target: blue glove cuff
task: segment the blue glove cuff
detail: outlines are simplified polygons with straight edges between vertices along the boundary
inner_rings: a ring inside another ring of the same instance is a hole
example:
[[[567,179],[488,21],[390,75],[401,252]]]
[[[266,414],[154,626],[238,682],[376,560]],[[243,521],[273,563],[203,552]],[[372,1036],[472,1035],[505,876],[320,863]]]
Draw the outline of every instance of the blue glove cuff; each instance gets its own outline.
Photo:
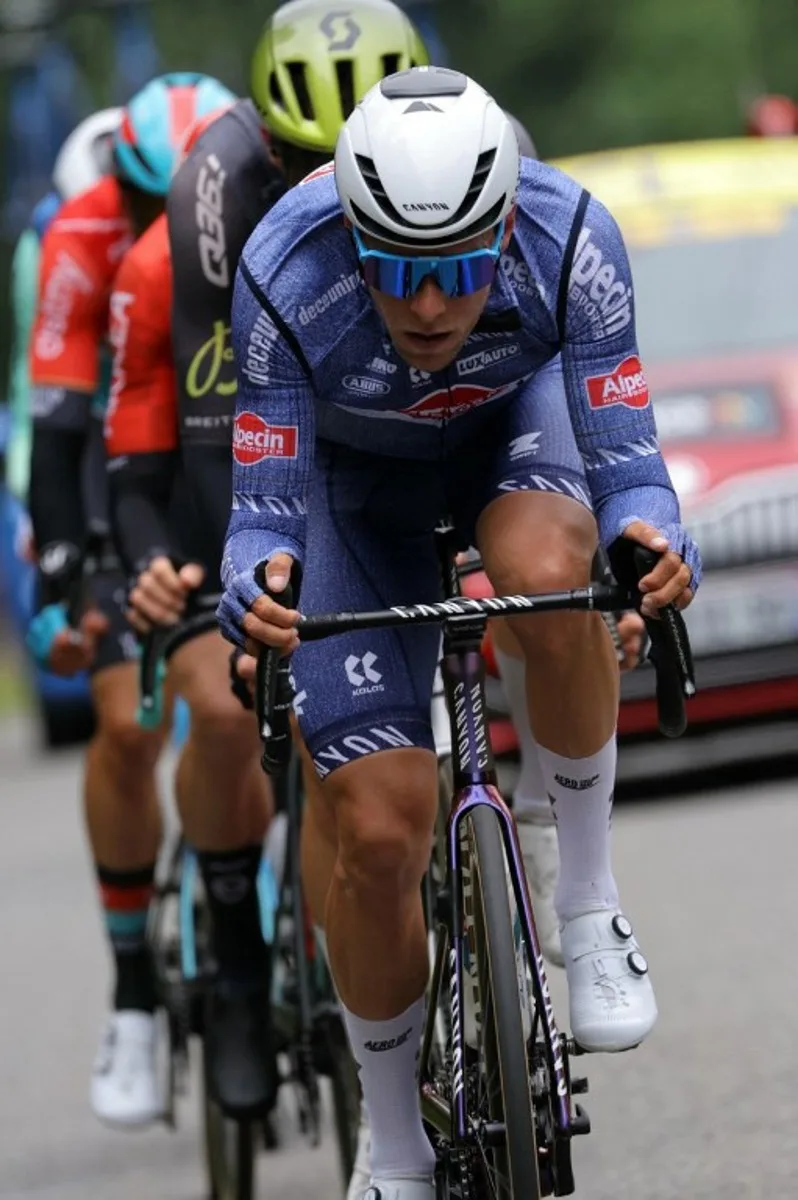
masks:
[[[26,636],[26,644],[36,663],[41,667],[46,669],[49,664],[53,643],[58,634],[69,627],[67,619],[65,605],[60,603],[45,606],[31,621]]]

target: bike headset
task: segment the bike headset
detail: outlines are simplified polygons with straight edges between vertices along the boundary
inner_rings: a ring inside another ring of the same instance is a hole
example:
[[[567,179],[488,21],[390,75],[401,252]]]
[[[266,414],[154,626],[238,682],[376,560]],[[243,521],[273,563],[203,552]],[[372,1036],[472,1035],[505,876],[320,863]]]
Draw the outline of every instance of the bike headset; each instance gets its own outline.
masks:
[[[386,75],[429,62],[427,50],[416,27],[392,0],[354,0],[339,12],[331,12],[328,0],[291,0],[276,11],[266,23],[252,57],[250,94],[270,138],[271,148],[291,185],[331,160],[340,130],[358,102]]]

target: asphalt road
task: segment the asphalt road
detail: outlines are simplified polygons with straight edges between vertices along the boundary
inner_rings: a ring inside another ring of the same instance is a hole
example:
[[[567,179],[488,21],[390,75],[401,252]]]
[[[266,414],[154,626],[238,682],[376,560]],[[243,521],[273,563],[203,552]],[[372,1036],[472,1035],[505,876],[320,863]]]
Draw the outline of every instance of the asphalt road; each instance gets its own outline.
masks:
[[[594,1200],[781,1200],[798,1195],[798,975],[796,946],[798,803],[795,784],[788,780],[619,807],[614,818],[616,865],[624,903],[650,960],[662,1016],[647,1045],[625,1056],[586,1059],[592,1088],[586,1101],[594,1132],[574,1146],[578,1197]],[[205,1194],[199,1153],[197,1096],[192,1094],[179,1107],[179,1130],[120,1135],[96,1126],[87,1107],[88,1074],[100,1027],[107,983],[107,967],[78,808],[79,754],[36,758],[23,725],[0,726],[0,788],[3,834],[0,844],[2,1003],[0,1015],[0,1200],[200,1200]],[[313,1152],[295,1136],[290,1111],[282,1112],[284,1148],[261,1160],[261,1197],[282,1200],[316,1200],[335,1196],[336,1166],[331,1142]],[[553,987],[558,1011],[563,1012],[561,979]]]

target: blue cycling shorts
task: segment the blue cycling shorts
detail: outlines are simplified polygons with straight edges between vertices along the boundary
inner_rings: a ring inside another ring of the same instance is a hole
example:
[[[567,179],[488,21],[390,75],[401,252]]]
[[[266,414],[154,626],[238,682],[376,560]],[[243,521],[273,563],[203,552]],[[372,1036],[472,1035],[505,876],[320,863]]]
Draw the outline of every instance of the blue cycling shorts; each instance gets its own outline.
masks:
[[[462,548],[474,544],[476,522],[484,508],[507,491],[534,490],[561,493],[590,508],[589,492],[568,416],[561,376],[556,366],[537,375],[524,388],[480,420],[472,439],[459,440],[455,451],[434,462],[374,456],[329,442],[319,441],[308,500],[307,540],[300,609],[306,614],[380,609],[399,604],[430,603],[441,598],[440,572],[433,533],[443,515],[453,518]],[[296,711],[302,734],[322,778],[338,767],[374,752],[397,747],[434,748],[429,707],[441,639],[437,625],[352,632],[302,645],[292,658]]]

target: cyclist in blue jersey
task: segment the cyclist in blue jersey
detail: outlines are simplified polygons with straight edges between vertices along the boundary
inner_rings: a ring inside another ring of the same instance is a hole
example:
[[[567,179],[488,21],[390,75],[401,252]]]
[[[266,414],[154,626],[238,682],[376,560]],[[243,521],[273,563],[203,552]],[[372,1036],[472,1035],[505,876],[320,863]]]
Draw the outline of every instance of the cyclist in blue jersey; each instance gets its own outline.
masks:
[[[240,259],[231,324],[239,384],[233,442],[235,495],[222,566],[225,591],[218,614],[226,636],[252,653],[262,644],[298,651],[297,614],[273,598],[301,566],[303,610],[360,609],[438,598],[440,583],[432,533],[442,511],[452,515],[464,546],[476,545],[497,593],[557,590],[586,584],[599,537],[625,579],[635,543],[662,553],[656,568],[640,582],[643,610],[653,615],[666,603],[688,604],[700,580],[700,556],[686,529],[659,449],[647,385],[637,351],[631,275],[621,234],[608,211],[560,171],[524,158],[507,117],[479,85],[457,71],[426,67],[388,77],[357,106],[338,140],[334,169],[322,169],[282,199],[260,224]],[[353,634],[302,646],[293,660],[301,730],[322,783],[323,820],[337,839],[325,912],[329,953],[372,1124],[371,1200],[434,1200],[433,1153],[419,1115],[416,1066],[428,965],[419,887],[428,859],[437,795],[429,712],[439,633],[396,630]],[[588,1051],[620,1051],[642,1042],[656,1022],[657,1008],[646,962],[622,909],[611,867],[609,830],[615,769],[618,669],[608,632],[597,614],[558,614],[510,622],[526,661],[529,710],[544,779],[558,822],[561,862],[556,898],[574,1038]],[[266,559],[268,595],[256,583],[255,568]]]

